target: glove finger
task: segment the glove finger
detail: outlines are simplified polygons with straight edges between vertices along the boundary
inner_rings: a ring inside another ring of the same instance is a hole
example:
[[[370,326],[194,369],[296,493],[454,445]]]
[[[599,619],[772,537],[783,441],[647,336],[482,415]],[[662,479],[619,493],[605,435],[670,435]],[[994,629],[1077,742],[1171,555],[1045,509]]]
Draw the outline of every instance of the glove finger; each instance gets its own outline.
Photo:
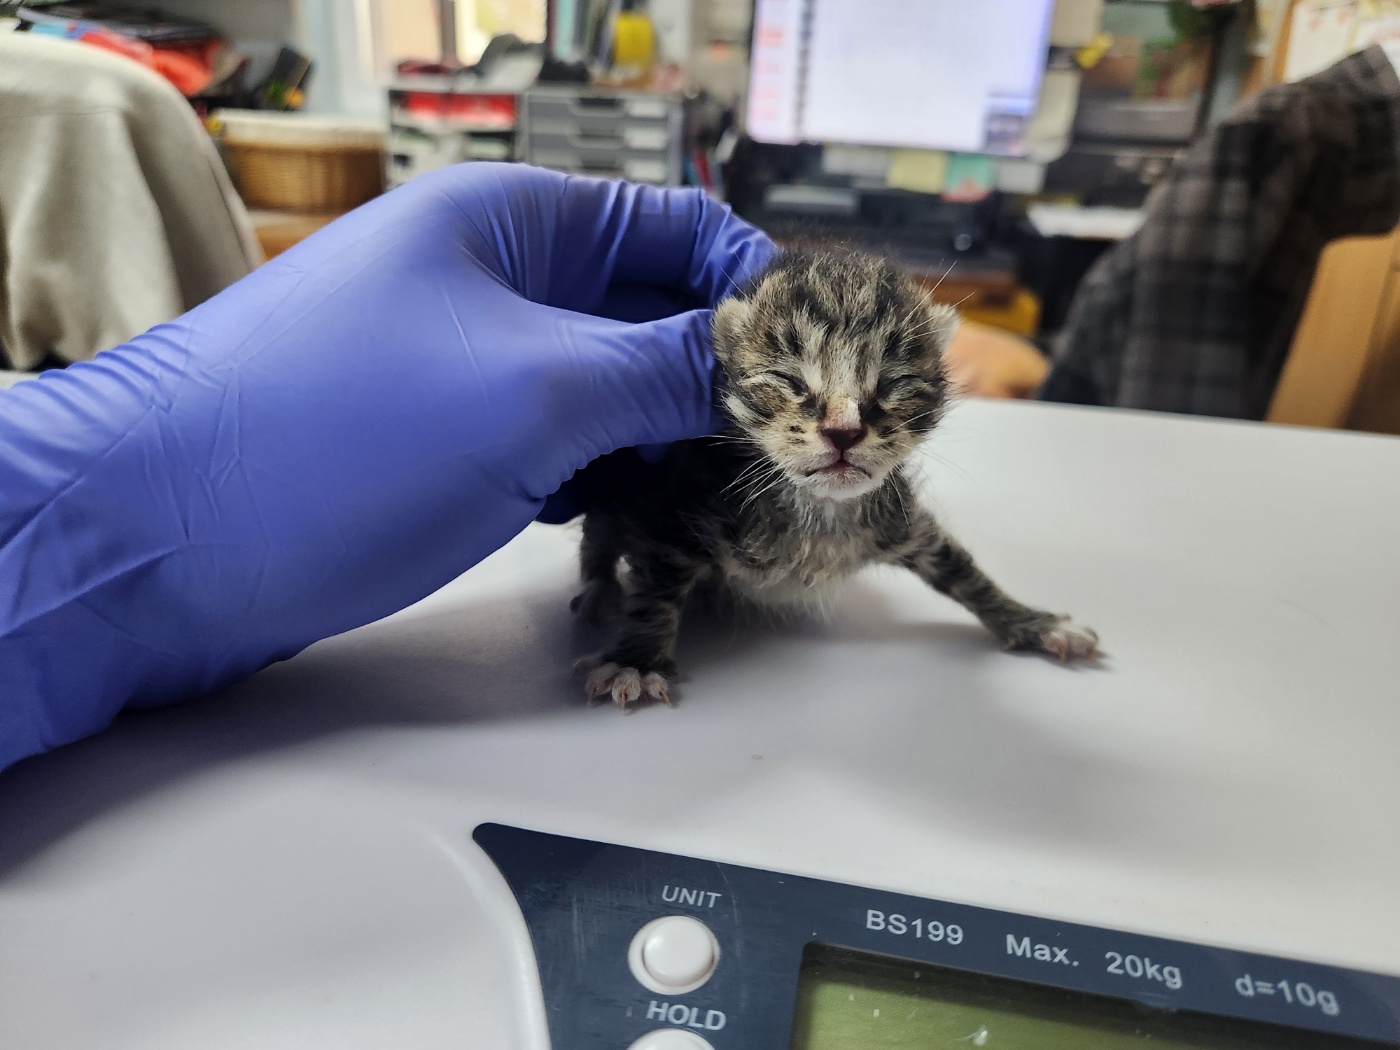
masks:
[[[655,286],[688,295],[698,304],[713,306],[764,269],[778,251],[766,234],[734,215],[730,208],[698,190],[666,189],[578,177],[568,178],[559,211],[559,243],[574,246],[576,251],[556,252],[551,263],[551,304],[585,312],[596,312],[610,288],[624,285]]]
[[[662,188],[562,174],[522,165],[474,162],[431,172],[396,191],[400,204],[382,209],[389,219],[397,208],[432,206],[442,209],[442,225],[457,230],[467,251],[516,293],[536,303],[586,314],[609,314],[602,306],[619,286],[647,287],[673,293],[686,307],[712,306],[762,271],[778,252],[769,237],[699,190]],[[615,314],[635,321],[637,312]]]

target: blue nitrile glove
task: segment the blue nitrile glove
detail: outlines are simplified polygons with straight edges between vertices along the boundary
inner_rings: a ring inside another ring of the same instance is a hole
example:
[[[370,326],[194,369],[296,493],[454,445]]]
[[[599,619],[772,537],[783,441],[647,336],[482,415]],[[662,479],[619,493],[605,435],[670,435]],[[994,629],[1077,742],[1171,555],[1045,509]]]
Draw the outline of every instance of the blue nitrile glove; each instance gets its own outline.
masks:
[[[339,220],[193,311],[95,359],[0,392],[0,765],[100,730],[123,706],[160,704],[203,693],[329,636],[394,613],[450,581],[526,527],[560,486],[591,459],[620,447],[690,438],[712,430],[712,366],[708,308],[767,261],[774,249],[765,237],[698,192],[661,190],[566,176],[520,166],[469,164],[426,175]]]

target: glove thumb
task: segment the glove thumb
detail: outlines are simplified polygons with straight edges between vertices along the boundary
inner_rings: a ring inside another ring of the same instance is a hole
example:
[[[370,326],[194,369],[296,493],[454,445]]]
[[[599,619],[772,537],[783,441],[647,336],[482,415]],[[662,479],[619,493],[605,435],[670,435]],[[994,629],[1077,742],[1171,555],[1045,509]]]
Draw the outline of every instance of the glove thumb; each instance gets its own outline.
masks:
[[[669,443],[714,433],[719,424],[715,394],[720,374],[711,349],[712,310],[696,310],[649,322],[629,323],[588,318],[588,323],[573,333],[572,345],[589,364],[585,398],[574,399],[567,416],[574,426],[575,448],[568,468],[577,472],[547,499],[538,519],[545,523],[560,524],[582,513],[589,504],[589,473],[584,464],[620,448],[635,447],[648,461],[657,462]]]
[[[593,373],[595,399],[591,443],[594,456],[629,446],[663,444],[713,433],[717,367],[711,345],[712,310],[696,310],[645,323],[603,322],[597,336]]]

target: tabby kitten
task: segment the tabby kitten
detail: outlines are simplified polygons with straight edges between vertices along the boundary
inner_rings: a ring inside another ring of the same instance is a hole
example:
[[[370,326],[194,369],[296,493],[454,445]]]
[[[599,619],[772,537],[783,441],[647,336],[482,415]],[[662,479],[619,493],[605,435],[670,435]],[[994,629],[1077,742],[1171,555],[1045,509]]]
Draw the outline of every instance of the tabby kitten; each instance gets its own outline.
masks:
[[[672,653],[684,603],[700,587],[767,604],[797,604],[870,564],[902,565],[973,612],[1007,648],[1047,652],[1065,660],[1096,655],[1097,634],[1061,616],[1024,606],[1003,593],[916,500],[902,464],[939,421],[949,396],[941,358],[957,323],[953,309],[931,304],[916,286],[887,262],[855,253],[786,253],[748,287],[722,303],[715,313],[712,342],[729,383],[721,401],[729,423],[719,436],[678,443],[654,466],[629,449],[614,453],[591,467],[590,509],[583,523],[581,567],[584,586],[571,607],[590,623],[618,618],[616,640],[605,651],[580,663],[590,700],[608,696],[623,709],[644,698],[671,703],[669,687],[677,672]],[[617,577],[620,559],[631,568],[628,588]]]

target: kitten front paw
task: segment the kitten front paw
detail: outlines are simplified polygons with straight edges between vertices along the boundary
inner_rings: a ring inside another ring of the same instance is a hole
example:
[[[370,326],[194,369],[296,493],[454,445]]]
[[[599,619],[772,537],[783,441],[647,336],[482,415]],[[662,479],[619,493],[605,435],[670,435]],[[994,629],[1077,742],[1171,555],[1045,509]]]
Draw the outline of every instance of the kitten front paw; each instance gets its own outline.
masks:
[[[1033,623],[1012,631],[1006,641],[1006,649],[1011,650],[1021,649],[1043,652],[1057,657],[1061,664],[1068,664],[1071,660],[1096,658],[1099,654],[1098,646],[1099,636],[1093,629],[1072,621],[1068,615],[1047,614]]]
[[[630,713],[633,705],[644,699],[661,702],[671,707],[676,706],[669,693],[670,682],[665,675],[657,671],[646,671],[609,662],[602,662],[596,656],[579,661],[575,668],[576,672],[587,672],[585,692],[590,704],[610,697],[624,713]]]

